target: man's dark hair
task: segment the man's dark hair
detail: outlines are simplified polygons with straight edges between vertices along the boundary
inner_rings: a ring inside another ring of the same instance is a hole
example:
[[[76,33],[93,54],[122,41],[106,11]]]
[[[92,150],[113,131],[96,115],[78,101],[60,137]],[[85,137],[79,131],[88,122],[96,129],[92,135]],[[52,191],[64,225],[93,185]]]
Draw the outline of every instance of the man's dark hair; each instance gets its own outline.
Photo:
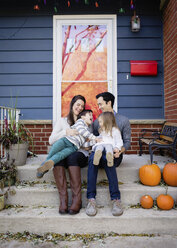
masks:
[[[79,119],[83,116],[84,116],[88,113],[92,113],[94,112],[90,109],[85,109],[87,110],[84,110],[79,114],[77,119]]]
[[[96,94],[96,99],[101,98],[99,97],[103,97],[103,99],[106,103],[107,104],[110,100],[111,102],[112,109],[114,104],[115,99],[114,95],[109,92],[104,92],[102,93],[101,93],[97,95]]]

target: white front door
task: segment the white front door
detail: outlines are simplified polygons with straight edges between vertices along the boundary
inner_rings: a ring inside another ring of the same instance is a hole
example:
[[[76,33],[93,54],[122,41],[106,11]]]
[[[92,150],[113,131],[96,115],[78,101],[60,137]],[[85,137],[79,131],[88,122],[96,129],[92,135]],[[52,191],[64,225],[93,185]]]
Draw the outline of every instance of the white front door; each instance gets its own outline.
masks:
[[[83,95],[86,99],[87,103],[86,107],[93,110],[95,119],[98,116],[99,112],[97,105],[95,96],[100,93],[106,91],[112,92],[116,96],[115,107],[117,110],[117,63],[116,26],[116,15],[95,15],[87,16],[83,16],[54,16],[53,21],[54,32],[53,55],[53,123],[55,123],[57,119],[68,114],[70,101],[74,95]]]

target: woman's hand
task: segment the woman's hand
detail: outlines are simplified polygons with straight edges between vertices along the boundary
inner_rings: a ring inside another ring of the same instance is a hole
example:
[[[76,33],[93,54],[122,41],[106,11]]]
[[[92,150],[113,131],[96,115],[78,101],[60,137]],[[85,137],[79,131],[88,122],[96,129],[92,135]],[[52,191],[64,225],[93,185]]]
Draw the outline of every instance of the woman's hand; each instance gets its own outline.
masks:
[[[69,128],[71,129],[66,129],[66,135],[69,136],[73,136],[78,134],[78,131],[75,129],[73,129]]]

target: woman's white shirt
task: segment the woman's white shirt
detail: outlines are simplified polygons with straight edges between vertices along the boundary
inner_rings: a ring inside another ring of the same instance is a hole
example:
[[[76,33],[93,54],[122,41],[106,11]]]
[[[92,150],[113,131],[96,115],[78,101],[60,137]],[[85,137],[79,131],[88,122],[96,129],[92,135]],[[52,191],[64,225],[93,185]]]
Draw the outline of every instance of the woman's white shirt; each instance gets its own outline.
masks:
[[[49,144],[52,145],[58,140],[63,137],[66,136],[66,131],[69,127],[70,129],[70,126],[67,121],[67,117],[63,117],[65,118],[60,118],[56,123],[51,134],[49,138]]]

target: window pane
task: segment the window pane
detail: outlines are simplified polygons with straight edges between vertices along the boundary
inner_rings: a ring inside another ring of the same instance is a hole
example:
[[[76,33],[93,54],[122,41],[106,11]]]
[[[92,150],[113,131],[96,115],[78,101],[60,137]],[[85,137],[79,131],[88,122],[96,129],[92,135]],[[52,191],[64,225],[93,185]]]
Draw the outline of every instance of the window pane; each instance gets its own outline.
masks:
[[[94,120],[100,113],[100,112],[97,106],[96,95],[102,92],[107,91],[107,82],[100,82],[92,83],[94,82],[86,83],[74,83],[76,82],[70,83],[65,83],[62,83],[62,116],[66,116],[68,114],[69,110],[70,100],[71,102],[72,97],[79,94],[84,96],[86,99],[86,108],[88,109],[92,109],[94,116]]]
[[[88,81],[107,80],[107,29],[106,25],[63,25],[62,28],[63,45],[62,50],[62,81]]]

